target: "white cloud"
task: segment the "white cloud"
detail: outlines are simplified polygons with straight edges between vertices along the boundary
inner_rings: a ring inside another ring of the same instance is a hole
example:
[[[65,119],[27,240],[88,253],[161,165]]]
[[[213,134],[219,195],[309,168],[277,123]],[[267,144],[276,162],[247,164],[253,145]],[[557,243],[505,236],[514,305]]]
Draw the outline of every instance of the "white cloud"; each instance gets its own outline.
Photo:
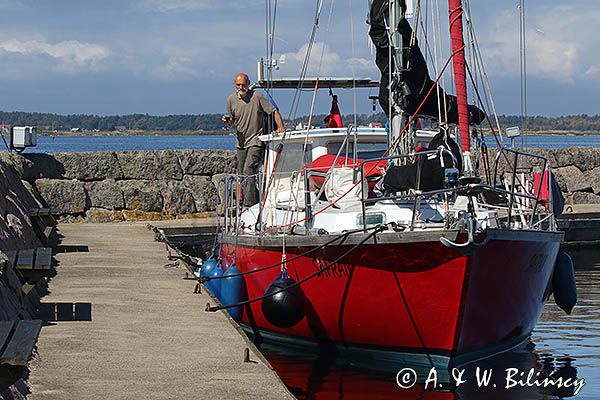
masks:
[[[109,51],[106,47],[95,44],[84,43],[74,40],[64,41],[52,44],[42,40],[27,40],[23,41],[18,39],[13,38],[4,41],[0,41],[0,49],[8,53],[16,53],[24,55],[46,55],[56,60],[59,66],[67,70],[74,70],[83,67],[93,67],[109,55]]]
[[[196,77],[200,76],[200,69],[194,68],[194,64],[190,58],[186,57],[179,57],[175,56],[167,59],[166,63],[155,67],[149,72],[159,78],[167,80],[173,80],[192,77]]]
[[[139,0],[138,7],[146,11],[155,12],[178,12],[195,11],[208,10],[223,9],[246,8],[259,5],[259,1],[260,0],[247,0],[243,2],[236,0]],[[260,3],[262,6],[262,1]]]
[[[546,6],[530,13],[528,18],[527,43],[528,71],[529,75],[557,82],[572,83],[584,76],[594,74],[594,66],[600,64],[600,45],[595,41],[590,39],[596,37],[597,22],[600,17],[600,11],[596,9],[583,9],[575,5]],[[519,76],[519,29],[518,16],[515,11],[506,11],[488,18],[493,22],[477,26],[483,49],[483,55],[489,70],[493,74],[510,77]]]
[[[600,65],[592,65],[585,71],[585,75],[591,78],[596,79],[600,78]]]
[[[378,77],[378,73],[372,60],[363,58],[353,57],[347,59],[333,51],[330,47],[321,42],[313,43],[307,74],[308,78],[317,76],[326,77],[350,77],[354,74],[357,78]],[[299,76],[308,48],[308,44],[304,44],[298,51],[284,54],[285,58],[285,64],[280,65],[280,70],[276,73],[282,77],[295,77]]]

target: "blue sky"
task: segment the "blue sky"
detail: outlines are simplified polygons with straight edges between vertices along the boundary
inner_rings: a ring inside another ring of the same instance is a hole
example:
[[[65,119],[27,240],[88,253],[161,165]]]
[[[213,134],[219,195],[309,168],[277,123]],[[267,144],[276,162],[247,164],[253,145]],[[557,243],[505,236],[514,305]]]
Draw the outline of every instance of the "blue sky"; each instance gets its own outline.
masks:
[[[147,113],[155,115],[224,112],[226,95],[232,90],[232,76],[239,71],[247,71],[255,80],[257,60],[265,53],[264,0],[131,0],[127,1],[53,0],[0,0],[0,109],[7,111],[34,111],[66,114],[83,113],[106,115],[114,114]],[[600,114],[597,98],[600,87],[600,27],[600,3],[596,0],[559,1],[555,0],[527,0],[529,64],[529,115]],[[350,76],[378,78],[367,36],[367,0],[326,0],[313,53],[311,75]],[[472,0],[474,24],[487,67],[498,113],[519,114],[518,1]],[[280,78],[297,76],[311,28],[316,0],[279,0],[275,48],[277,56],[284,55],[285,62],[276,73]],[[355,100],[358,113],[371,112],[367,91],[357,92],[356,98],[348,91],[340,91],[342,113],[352,113]],[[285,118],[289,113],[291,91],[276,94]],[[328,112],[327,93],[323,91],[317,97],[317,112]],[[303,93],[299,114],[308,113],[311,95]]]

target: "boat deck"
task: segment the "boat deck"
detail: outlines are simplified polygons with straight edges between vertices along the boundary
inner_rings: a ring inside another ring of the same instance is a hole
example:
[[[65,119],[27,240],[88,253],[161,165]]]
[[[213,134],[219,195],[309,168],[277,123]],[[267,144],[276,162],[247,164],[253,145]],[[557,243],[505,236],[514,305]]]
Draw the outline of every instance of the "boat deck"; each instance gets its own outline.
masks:
[[[182,279],[185,275],[185,268],[162,268],[167,261],[164,244],[153,241],[153,233],[142,224],[60,224],[57,231],[64,237],[56,255],[58,275],[49,282],[50,294],[42,299],[43,303],[88,302],[92,304],[92,321],[57,321],[43,327],[38,343],[39,356],[31,365],[30,382],[32,393],[28,398],[35,399],[191,399],[195,398],[278,399],[293,398],[274,372],[223,313],[205,313],[204,306],[210,300],[207,294],[193,294],[195,281]],[[245,348],[250,348],[251,363],[244,363]]]
[[[585,204],[583,205],[566,205],[564,213],[557,220],[559,229],[565,232],[564,244],[568,247],[576,247],[592,245],[596,245],[600,243],[600,204]],[[175,242],[188,244],[192,244],[200,240],[206,240],[212,236],[216,229],[216,219],[210,218],[200,220],[183,220],[152,222],[152,225],[163,230],[166,237]]]

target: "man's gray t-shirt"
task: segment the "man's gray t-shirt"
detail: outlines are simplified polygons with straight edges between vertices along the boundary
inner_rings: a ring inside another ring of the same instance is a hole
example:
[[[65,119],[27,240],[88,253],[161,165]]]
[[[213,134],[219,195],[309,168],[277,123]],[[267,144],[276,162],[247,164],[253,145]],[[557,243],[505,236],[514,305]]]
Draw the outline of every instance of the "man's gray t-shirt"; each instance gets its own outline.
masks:
[[[250,146],[259,146],[261,143],[257,136],[264,134],[264,113],[270,114],[274,112],[275,108],[268,99],[266,99],[262,93],[250,90],[244,98],[240,99],[236,93],[230,95],[227,99],[227,111],[229,115],[233,117],[237,132],[237,142],[236,146],[239,148],[247,148]]]

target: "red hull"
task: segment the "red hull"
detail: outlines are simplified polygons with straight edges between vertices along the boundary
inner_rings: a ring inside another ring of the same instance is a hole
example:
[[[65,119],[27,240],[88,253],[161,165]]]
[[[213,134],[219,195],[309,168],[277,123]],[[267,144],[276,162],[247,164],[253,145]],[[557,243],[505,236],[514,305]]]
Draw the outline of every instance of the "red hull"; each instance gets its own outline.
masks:
[[[260,302],[251,303],[254,327],[294,338],[390,351],[403,351],[454,357],[494,348],[498,351],[525,338],[533,329],[542,311],[559,246],[559,234],[537,234],[533,240],[517,240],[512,232],[507,239],[492,238],[470,255],[464,255],[435,241],[379,244],[364,244],[326,272],[300,285],[309,302],[306,317],[294,327],[284,329],[271,325],[263,315]],[[227,259],[236,252],[236,266],[243,272],[281,262],[281,247],[257,247],[239,244],[236,251],[233,244],[223,243],[221,253]],[[338,245],[325,248],[287,264],[288,272],[296,282],[316,272],[351,247]],[[279,273],[279,267],[245,276],[248,298],[261,297]],[[287,247],[287,259],[307,251],[310,247]],[[252,325],[246,309],[242,323]]]

